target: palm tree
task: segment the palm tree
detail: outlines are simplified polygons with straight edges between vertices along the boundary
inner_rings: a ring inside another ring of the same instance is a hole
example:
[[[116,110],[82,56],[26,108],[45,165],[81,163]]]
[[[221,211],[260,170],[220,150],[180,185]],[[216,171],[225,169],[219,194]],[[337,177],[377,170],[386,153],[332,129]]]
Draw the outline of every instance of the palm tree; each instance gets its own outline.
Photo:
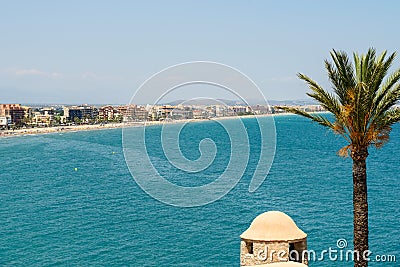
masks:
[[[348,144],[337,153],[342,156],[351,156],[353,163],[353,201],[354,223],[354,250],[359,253],[359,257],[355,256],[354,267],[364,267],[368,265],[368,217],[366,161],[369,147],[373,145],[377,148],[382,147],[389,139],[392,124],[400,121],[400,109],[393,108],[400,99],[400,69],[388,75],[389,69],[396,55],[396,52],[388,56],[386,51],[377,57],[375,49],[370,48],[366,55],[353,54],[354,61],[352,63],[345,52],[332,50],[331,55],[333,63],[325,60],[325,65],[333,90],[331,94],[306,75],[299,73],[298,77],[306,82],[312,91],[306,94],[316,100],[325,109],[334,115],[334,119],[330,120],[323,116],[309,113],[299,109],[290,107],[277,107],[277,108],[306,117],[332,130],[336,133],[344,137]]]

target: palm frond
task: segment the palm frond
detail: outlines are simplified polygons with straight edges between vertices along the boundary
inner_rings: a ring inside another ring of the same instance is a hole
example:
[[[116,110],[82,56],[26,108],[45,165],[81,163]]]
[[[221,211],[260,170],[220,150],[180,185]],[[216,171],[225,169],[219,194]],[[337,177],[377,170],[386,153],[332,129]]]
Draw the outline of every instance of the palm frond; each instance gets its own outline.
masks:
[[[309,77],[303,74],[299,73],[298,77],[306,82],[309,86],[309,88],[314,92],[312,93],[308,93],[306,94],[318,101],[324,109],[325,109],[336,115],[340,114],[341,109],[340,104],[335,96],[334,96],[323,89],[319,84],[314,81]]]
[[[378,118],[382,116],[393,106],[400,100],[400,84],[396,84],[394,88],[393,89],[388,91],[383,97],[379,103],[378,103],[373,112],[374,116],[374,118]]]
[[[340,76],[342,81],[341,82],[344,90],[355,87],[356,83],[356,81],[353,67],[346,53],[342,51],[338,51],[334,50],[331,53],[331,57]]]
[[[374,98],[373,103],[373,108],[376,108],[382,101],[387,95],[396,85],[400,80],[400,69],[392,73],[383,83],[383,84],[377,92]]]
[[[400,122],[400,108],[394,108],[389,110],[375,122],[376,128],[378,128],[378,130],[384,129],[388,127],[390,127],[394,124]]]
[[[345,86],[342,84],[342,80],[338,71],[337,70],[329,61],[325,60],[325,67],[328,73],[329,80],[330,80],[333,86],[333,88],[342,106],[347,104],[347,95]]]
[[[385,50],[379,57],[375,65],[374,71],[372,75],[371,76],[370,87],[372,91],[371,90],[371,95],[373,95],[377,93],[381,85],[395,58],[396,54],[397,53],[392,53],[387,59],[385,58],[387,53]]]
[[[321,116],[322,115],[311,114],[299,109],[291,107],[283,106],[275,106],[275,108],[282,110],[299,115],[310,119],[315,122],[316,122],[321,125],[329,128],[333,130],[334,130],[334,124],[325,117]]]

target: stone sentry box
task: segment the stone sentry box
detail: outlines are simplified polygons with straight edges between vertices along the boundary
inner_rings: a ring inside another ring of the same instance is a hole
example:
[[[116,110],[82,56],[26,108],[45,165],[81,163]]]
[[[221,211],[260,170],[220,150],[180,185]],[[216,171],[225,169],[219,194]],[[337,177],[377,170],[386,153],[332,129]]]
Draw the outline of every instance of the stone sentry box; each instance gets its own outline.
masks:
[[[306,256],[307,244],[307,236],[302,230],[298,228],[294,221],[289,216],[282,212],[276,211],[269,211],[257,216],[253,221],[248,229],[240,235],[241,241],[240,254],[241,266],[251,266],[288,261],[297,262],[308,265],[307,254]]]

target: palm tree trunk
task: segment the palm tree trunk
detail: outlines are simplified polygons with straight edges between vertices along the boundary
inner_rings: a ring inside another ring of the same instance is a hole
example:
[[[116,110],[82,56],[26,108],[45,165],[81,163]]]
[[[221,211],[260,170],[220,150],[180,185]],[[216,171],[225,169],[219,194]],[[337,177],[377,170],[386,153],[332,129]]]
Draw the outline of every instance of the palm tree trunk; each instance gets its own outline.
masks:
[[[368,155],[368,150],[352,152],[353,164],[353,196],[354,218],[354,248],[355,252],[354,261],[354,267],[368,267],[368,262],[366,258],[368,255],[366,251],[368,251],[368,213],[367,190],[366,159]]]

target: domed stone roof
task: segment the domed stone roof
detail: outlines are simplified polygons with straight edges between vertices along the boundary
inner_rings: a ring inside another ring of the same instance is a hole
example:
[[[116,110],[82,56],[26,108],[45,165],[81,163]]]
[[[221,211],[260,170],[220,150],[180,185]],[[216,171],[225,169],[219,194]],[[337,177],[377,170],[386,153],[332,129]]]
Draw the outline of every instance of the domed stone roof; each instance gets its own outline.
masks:
[[[276,211],[270,211],[261,214],[254,219],[250,226],[240,237],[247,240],[268,241],[291,241],[303,239],[307,236],[302,230],[298,228],[294,221],[289,216],[282,212]]]

